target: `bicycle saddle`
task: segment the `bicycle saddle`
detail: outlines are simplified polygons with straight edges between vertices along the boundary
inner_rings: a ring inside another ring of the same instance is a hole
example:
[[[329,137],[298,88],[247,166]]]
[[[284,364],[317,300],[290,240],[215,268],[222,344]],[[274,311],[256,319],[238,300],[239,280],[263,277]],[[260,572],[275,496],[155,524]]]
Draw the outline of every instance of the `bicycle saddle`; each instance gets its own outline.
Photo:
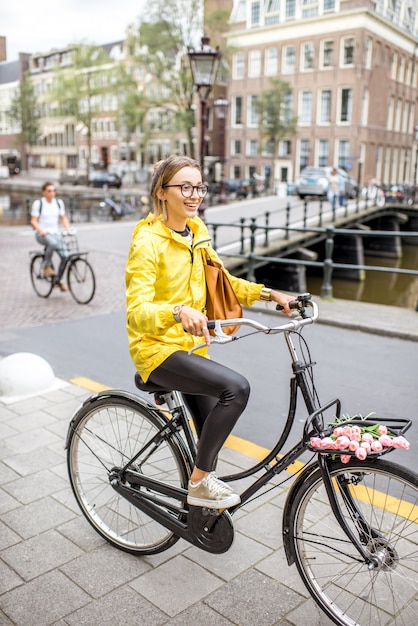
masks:
[[[134,379],[136,387],[142,391],[150,393],[158,392],[163,393],[169,393],[171,390],[160,386],[149,381],[144,382],[138,372],[136,372]]]

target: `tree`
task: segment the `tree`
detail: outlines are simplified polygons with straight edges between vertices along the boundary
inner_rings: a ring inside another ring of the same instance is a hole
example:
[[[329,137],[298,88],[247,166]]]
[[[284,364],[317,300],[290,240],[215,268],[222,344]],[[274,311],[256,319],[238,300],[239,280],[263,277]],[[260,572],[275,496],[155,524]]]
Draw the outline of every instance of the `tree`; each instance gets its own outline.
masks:
[[[271,88],[261,93],[257,105],[259,120],[259,128],[262,141],[270,144],[272,157],[270,184],[274,189],[274,167],[278,152],[279,142],[284,138],[296,134],[298,117],[293,114],[291,85],[287,82],[280,79],[270,79]]]
[[[189,147],[189,154],[194,158],[193,130],[195,126],[194,97],[194,86],[186,52],[189,47],[195,47],[197,43],[197,33],[201,33],[203,20],[202,5],[201,0],[158,0],[150,4],[150,11],[147,17],[139,26],[139,42],[146,50],[141,57],[147,68],[159,85],[160,98],[154,100],[156,106],[166,107],[170,112],[172,123],[171,131],[182,130],[186,133]],[[172,114],[174,104],[176,114]]]
[[[115,70],[114,65],[102,47],[82,44],[74,47],[72,54],[72,62],[70,66],[65,68],[59,67],[55,70],[55,83],[50,93],[51,101],[56,104],[55,114],[61,116],[67,116],[71,117],[85,128],[88,148],[87,170],[89,170],[91,159],[92,134],[93,122],[98,113],[103,111],[101,96],[112,93],[115,88]]]
[[[27,154],[27,167],[29,170],[30,159],[32,147],[36,145],[41,134],[40,115],[40,111],[33,84],[30,78],[29,72],[25,72],[22,80],[11,103],[8,113],[9,119],[17,124],[20,128],[20,143],[28,145]]]

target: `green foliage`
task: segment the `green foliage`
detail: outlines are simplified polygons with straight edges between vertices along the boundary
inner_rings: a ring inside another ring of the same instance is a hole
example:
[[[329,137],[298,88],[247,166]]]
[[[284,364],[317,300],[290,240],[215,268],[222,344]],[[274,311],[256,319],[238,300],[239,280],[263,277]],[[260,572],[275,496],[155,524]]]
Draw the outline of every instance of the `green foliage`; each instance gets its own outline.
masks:
[[[22,142],[31,146],[36,145],[41,133],[40,124],[40,115],[39,108],[33,85],[28,72],[26,72],[20,84],[12,101],[8,114],[9,119],[18,124],[21,130],[20,137]]]
[[[65,68],[59,67],[54,70],[54,84],[49,96],[55,107],[55,114],[61,116],[70,116],[87,129],[87,141],[90,161],[91,149],[91,141],[93,120],[96,114],[102,111],[100,96],[113,93],[115,86],[117,72],[102,47],[82,44],[74,47],[71,65]]]
[[[177,109],[175,115],[171,115],[172,125],[170,131],[175,132],[181,130],[187,133],[190,155],[194,157],[194,148],[192,131],[195,124],[193,105],[194,86],[186,51],[188,47],[195,47],[199,43],[196,39],[196,33],[202,32],[202,2],[198,0],[158,0],[150,5],[148,15],[140,25],[138,33],[139,43],[144,51],[139,60],[153,77],[153,81],[159,86],[159,95],[157,99],[154,95],[154,105],[171,108],[174,103]]]

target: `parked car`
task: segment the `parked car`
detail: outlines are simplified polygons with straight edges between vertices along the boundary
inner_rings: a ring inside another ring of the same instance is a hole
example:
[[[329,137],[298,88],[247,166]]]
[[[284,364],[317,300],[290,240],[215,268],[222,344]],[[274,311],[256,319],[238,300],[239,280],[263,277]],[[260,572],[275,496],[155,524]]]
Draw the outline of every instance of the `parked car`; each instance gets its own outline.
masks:
[[[315,196],[324,197],[328,194],[329,179],[332,167],[322,167],[306,166],[301,172],[299,177],[295,183],[296,192],[302,200],[306,196]],[[344,180],[346,197],[351,198],[357,197],[358,186],[354,178],[350,176],[342,168],[337,168],[338,173]]]
[[[103,187],[105,186],[118,188],[119,189],[122,185],[122,181],[121,177],[114,173],[111,173],[104,170],[99,170],[91,173],[89,179],[89,187]]]
[[[70,169],[66,170],[61,170],[59,178],[59,183],[62,184],[85,185],[89,184],[88,183],[88,176],[86,171],[75,169]]]
[[[246,179],[238,178],[226,178],[223,180],[224,190],[225,194],[232,194],[239,198],[247,198],[251,190],[250,181]],[[220,182],[217,182],[210,186],[211,193],[216,194],[220,194]]]

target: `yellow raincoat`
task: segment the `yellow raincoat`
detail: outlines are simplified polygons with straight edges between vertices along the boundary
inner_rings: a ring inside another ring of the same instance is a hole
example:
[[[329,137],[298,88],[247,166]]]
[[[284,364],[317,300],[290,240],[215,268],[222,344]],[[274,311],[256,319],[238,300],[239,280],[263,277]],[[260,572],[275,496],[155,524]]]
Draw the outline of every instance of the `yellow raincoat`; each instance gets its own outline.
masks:
[[[211,246],[208,230],[202,220],[196,217],[187,221],[194,236],[192,247],[183,236],[166,227],[159,217],[155,220],[151,212],[148,217],[137,224],[134,231],[126,269],[127,301],[127,325],[130,354],[137,370],[144,381],[169,355],[179,350],[189,351],[193,346],[202,343],[202,337],[193,336],[185,331],[180,323],[176,322],[173,313],[173,306],[183,304],[205,311],[206,289],[202,250],[207,249],[211,257],[221,261]],[[263,285],[250,282],[227,274],[241,304],[245,306],[250,306],[260,299],[260,293]],[[206,347],[197,352],[203,356],[208,356]]]

